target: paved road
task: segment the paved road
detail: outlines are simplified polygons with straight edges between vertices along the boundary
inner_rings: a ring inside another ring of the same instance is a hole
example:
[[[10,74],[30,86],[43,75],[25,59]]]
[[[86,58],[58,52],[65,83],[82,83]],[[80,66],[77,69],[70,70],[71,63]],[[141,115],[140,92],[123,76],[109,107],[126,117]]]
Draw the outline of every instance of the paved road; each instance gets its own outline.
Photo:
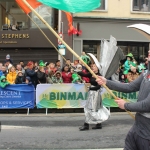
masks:
[[[20,114],[12,115],[0,115],[2,127],[0,135],[0,149],[28,149],[32,148],[39,149],[79,149],[100,149],[107,148],[105,149],[113,148],[122,148],[124,145],[124,140],[126,135],[128,131],[131,127],[134,121],[128,114],[124,113],[112,113],[110,119],[103,123],[103,128],[100,130],[94,130],[90,129],[89,131],[78,131],[78,127],[84,123],[84,113],[76,114],[48,114],[46,117],[45,114],[32,114],[28,116],[26,115],[18,115]],[[121,150],[117,149],[115,150]]]

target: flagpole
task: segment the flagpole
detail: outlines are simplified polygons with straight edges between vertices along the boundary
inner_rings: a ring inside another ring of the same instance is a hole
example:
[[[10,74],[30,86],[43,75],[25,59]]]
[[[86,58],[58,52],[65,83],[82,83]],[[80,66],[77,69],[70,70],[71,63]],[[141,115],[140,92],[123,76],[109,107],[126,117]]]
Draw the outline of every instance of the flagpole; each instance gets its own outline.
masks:
[[[52,42],[50,40],[40,27],[35,23],[37,22],[34,22],[32,18],[28,15],[27,15],[33,23],[34,23],[44,36],[55,49],[64,60],[67,61],[62,55]]]
[[[34,10],[26,0],[22,0],[36,15],[51,31],[66,47],[72,54],[80,60],[89,71],[92,75],[93,76],[97,79],[98,78],[96,74],[92,71],[88,65],[81,59],[79,55],[74,52],[64,40],[63,42],[63,39],[59,37],[59,36],[47,22]],[[117,99],[116,95],[114,95],[112,91],[104,84],[102,86],[116,99]],[[134,119],[136,118],[128,111],[127,111],[130,116]]]

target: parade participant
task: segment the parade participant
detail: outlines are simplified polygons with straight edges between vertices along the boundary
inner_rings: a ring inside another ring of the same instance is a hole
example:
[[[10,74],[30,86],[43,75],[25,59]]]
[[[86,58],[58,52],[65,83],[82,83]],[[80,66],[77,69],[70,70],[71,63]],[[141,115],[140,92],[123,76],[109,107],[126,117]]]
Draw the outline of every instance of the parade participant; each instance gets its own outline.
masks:
[[[118,105],[121,109],[124,109],[129,111],[136,112],[135,121],[134,125],[132,127],[128,133],[125,142],[125,146],[124,150],[149,150],[150,146],[150,89],[149,91],[150,83],[150,49],[148,52],[148,72],[146,73],[142,73],[137,79],[132,82],[128,84],[124,84],[107,80],[107,79],[101,76],[99,76],[97,80],[96,80],[99,85],[105,84],[111,89],[116,91],[128,93],[133,92],[139,91],[137,102],[133,103],[129,103],[119,98],[116,100],[115,100]]]
[[[96,78],[93,77],[91,73],[86,73],[86,74],[82,72],[78,72],[78,73],[80,76],[84,76],[89,77],[91,86],[89,88],[87,100],[84,110],[85,114],[85,122],[83,126],[79,128],[80,131],[89,130],[89,124],[95,124],[95,126],[91,129],[102,129],[101,121],[102,122],[104,122],[100,119],[102,118],[101,115],[102,115],[99,110],[103,108],[102,104],[102,100],[100,90],[101,92],[101,86],[96,82]],[[100,65],[97,60],[97,62],[93,62],[95,63],[93,64],[91,70],[92,68],[92,70],[96,75],[100,75],[100,69],[101,69]]]

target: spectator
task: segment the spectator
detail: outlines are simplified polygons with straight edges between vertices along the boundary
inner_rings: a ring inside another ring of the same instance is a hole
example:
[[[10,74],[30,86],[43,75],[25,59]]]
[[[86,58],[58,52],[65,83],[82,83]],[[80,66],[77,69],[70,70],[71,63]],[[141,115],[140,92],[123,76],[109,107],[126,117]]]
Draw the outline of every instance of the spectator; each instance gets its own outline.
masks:
[[[25,77],[23,73],[21,72],[23,71],[18,71],[17,76],[15,82],[15,84],[23,84],[25,81]]]
[[[47,75],[47,83],[52,84],[53,84],[52,77],[54,75],[53,72],[49,72]]]
[[[61,64],[60,60],[57,60],[56,63],[56,67],[57,71],[60,71],[61,73],[62,67],[61,69]]]
[[[14,66],[12,66],[9,70],[9,71],[6,77],[7,81],[11,84],[15,84],[15,82],[17,75],[16,70]]]
[[[139,74],[137,68],[132,66],[131,68],[132,74],[132,80],[134,80],[138,78],[139,76]]]
[[[111,80],[114,81],[119,82],[119,72],[120,72],[118,67],[118,70],[111,76]]]
[[[28,75],[25,79],[25,84],[32,84],[31,79]]]
[[[54,63],[50,63],[49,66],[48,72],[52,71],[54,74],[57,70]]]
[[[126,82],[129,83],[133,81],[132,74],[132,72],[133,71],[129,70],[127,75],[126,76]]]
[[[80,60],[75,60],[73,61],[75,62],[70,65],[75,69],[76,69],[79,64],[80,66],[79,61]]]
[[[122,73],[127,74],[128,74],[128,72],[131,68],[129,67],[133,66],[133,61],[132,63],[133,57],[132,53],[130,53],[126,56],[126,60],[124,64],[124,72]]]
[[[148,68],[148,58],[146,56],[145,61],[145,65],[147,71]]]
[[[2,71],[4,76],[6,77],[7,75],[6,67],[4,66],[2,66]]]
[[[47,83],[47,78],[46,80],[47,75],[46,74],[43,66],[39,66],[39,70],[37,72],[38,83],[40,84],[43,83]]]
[[[2,69],[1,71],[0,69],[0,77],[3,76],[4,76],[3,73]]]
[[[67,65],[63,67],[62,71],[62,75],[63,83],[71,83],[72,81],[72,72],[71,74],[70,69],[68,65]]]
[[[0,70],[2,70],[3,63],[0,63]]]
[[[25,71],[20,64],[17,64],[16,67],[16,72],[17,72],[21,71],[24,75],[25,73]]]
[[[65,67],[66,65],[70,68],[71,67],[71,63],[70,59],[67,59],[66,62]]]
[[[33,62],[33,66],[34,70],[38,70],[38,62],[34,61]],[[40,64],[41,59],[39,62]]]
[[[19,63],[24,70],[24,61],[20,61]]]
[[[29,77],[30,77],[31,81],[35,88],[38,83],[37,76],[37,71],[39,70],[34,70],[33,66],[34,68],[34,63],[31,61],[29,61],[27,65],[27,70],[26,68],[25,75]]]
[[[125,75],[123,73],[120,77],[120,82],[125,83],[126,82],[125,79]]]
[[[11,67],[13,66],[10,61],[9,59],[7,60],[6,61],[5,66],[7,67],[6,71],[8,72]]]
[[[61,73],[58,71],[53,75],[52,79],[53,83],[63,83],[62,76],[61,78]]]
[[[10,59],[10,55],[8,53],[6,56],[6,60],[9,60],[12,65],[13,63],[14,62]]]
[[[6,86],[10,84],[6,79],[6,77],[5,76],[1,76],[0,79],[0,86],[1,88],[5,88]]]
[[[146,66],[145,68],[144,63],[140,63],[140,65],[138,65],[138,67],[139,71],[138,69],[139,74],[144,73],[146,69]]]

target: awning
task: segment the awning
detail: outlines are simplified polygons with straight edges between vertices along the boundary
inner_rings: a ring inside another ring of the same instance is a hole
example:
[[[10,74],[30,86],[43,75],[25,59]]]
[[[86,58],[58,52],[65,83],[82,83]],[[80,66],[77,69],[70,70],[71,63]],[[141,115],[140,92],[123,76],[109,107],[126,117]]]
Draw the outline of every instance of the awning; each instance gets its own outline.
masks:
[[[117,41],[124,41],[141,42],[150,42],[150,39],[147,37],[146,37],[139,32],[133,29],[128,28],[126,27],[135,23],[129,22],[113,22],[110,21],[106,22],[107,21],[103,22],[99,21],[92,22],[88,22],[85,20],[84,22],[80,21],[82,22],[77,21],[73,23],[77,24],[75,23],[79,22],[80,24],[80,29],[82,30],[82,34],[79,36],[78,37],[74,35],[74,39],[78,38],[82,38],[84,40],[95,40],[108,39],[109,41],[110,35],[111,35],[117,39]]]

